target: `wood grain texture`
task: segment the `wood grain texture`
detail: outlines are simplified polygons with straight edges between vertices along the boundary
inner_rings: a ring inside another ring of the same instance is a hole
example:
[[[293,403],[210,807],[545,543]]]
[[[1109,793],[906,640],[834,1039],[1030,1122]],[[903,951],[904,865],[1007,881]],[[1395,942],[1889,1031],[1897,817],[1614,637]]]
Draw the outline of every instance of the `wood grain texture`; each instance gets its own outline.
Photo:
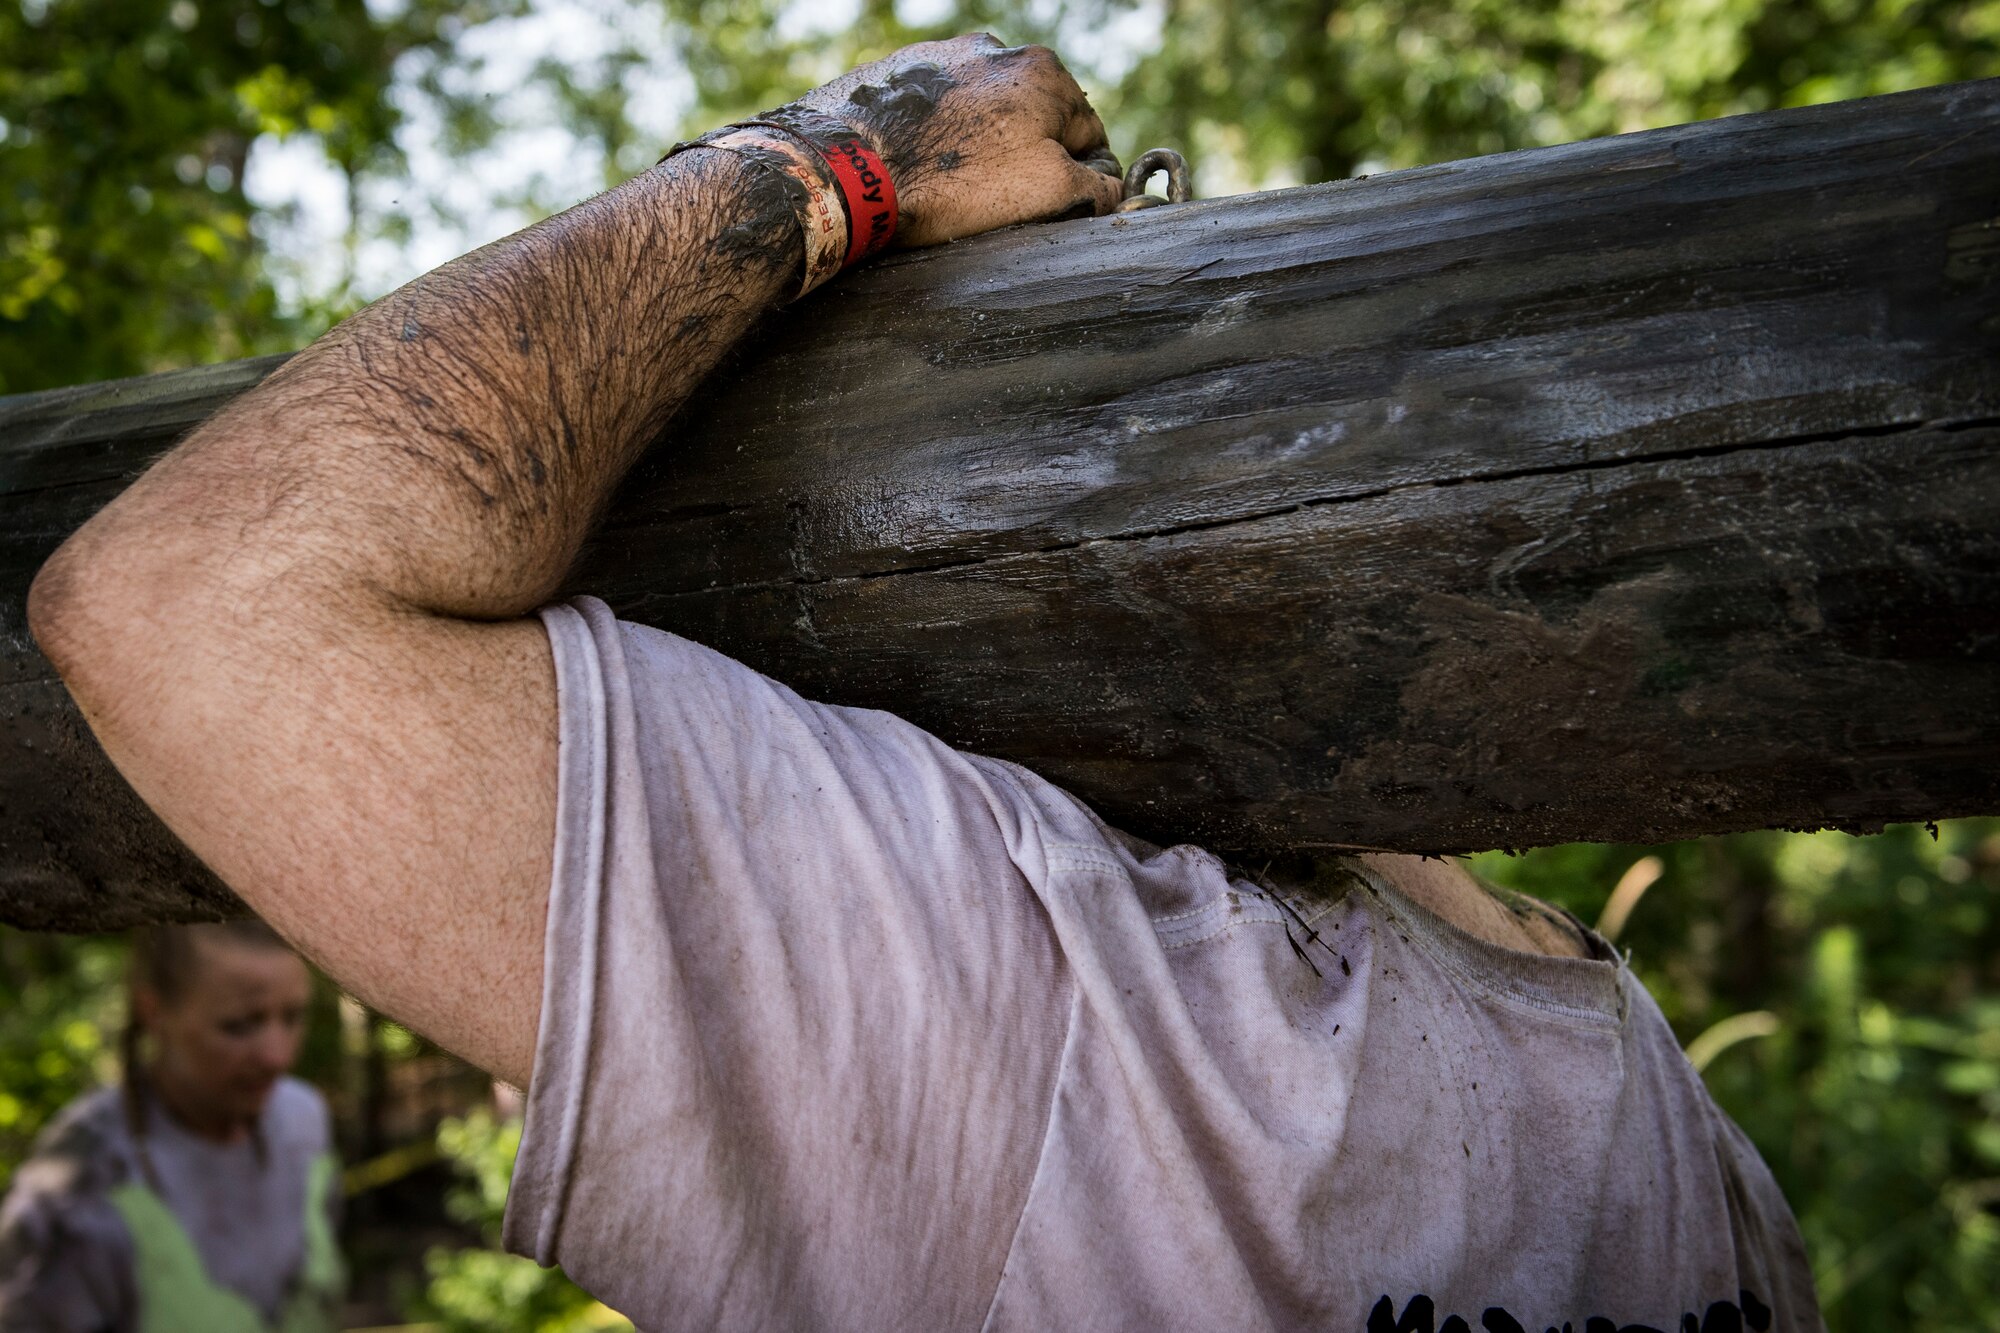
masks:
[[[1246,855],[1331,844],[1436,851],[2000,813],[2000,82],[1987,81],[1008,233],[874,265],[772,319],[683,416],[626,485],[573,580],[628,616],[702,639],[820,699],[894,709],[961,746],[1017,760],[1068,786],[1134,833]],[[230,910],[231,899],[167,837],[109,769],[21,627],[22,594],[46,552],[182,432],[277,364],[271,359],[0,401],[0,744],[0,920],[72,929]]]

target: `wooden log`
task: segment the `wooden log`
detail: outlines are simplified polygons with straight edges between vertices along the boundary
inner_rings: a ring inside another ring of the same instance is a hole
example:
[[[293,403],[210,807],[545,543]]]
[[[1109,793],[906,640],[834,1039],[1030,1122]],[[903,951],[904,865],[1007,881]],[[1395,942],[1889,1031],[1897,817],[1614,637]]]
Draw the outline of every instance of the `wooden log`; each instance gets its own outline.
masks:
[[[1244,854],[1338,844],[1439,851],[1577,840],[1654,840],[1757,827],[1848,827],[2000,811],[2000,80],[1986,81],[1009,233],[877,264],[772,320],[637,469],[573,579],[629,616],[709,642],[821,699],[890,708],[964,747],[1020,761],[1073,789],[1132,832]],[[231,910],[232,900],[168,837],[111,771],[22,628],[22,595],[42,558],[161,449],[276,363],[269,359],[0,401],[0,740],[0,920],[82,929]]]

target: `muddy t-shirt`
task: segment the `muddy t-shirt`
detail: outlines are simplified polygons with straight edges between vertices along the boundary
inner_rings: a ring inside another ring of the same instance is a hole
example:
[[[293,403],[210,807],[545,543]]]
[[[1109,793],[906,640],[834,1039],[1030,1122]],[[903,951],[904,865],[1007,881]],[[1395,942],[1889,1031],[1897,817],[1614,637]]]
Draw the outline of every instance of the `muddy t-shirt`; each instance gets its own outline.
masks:
[[[1190,846],[1160,850],[1119,835],[1073,798],[1017,766],[958,752],[890,714],[817,705],[721,655],[581,602],[544,611],[560,689],[559,806],[541,1032],[505,1235],[509,1248],[554,1263],[646,1329],[1349,1329],[1371,1333],[1809,1330],[1821,1327],[1797,1230],[1771,1177],[1741,1133],[1714,1107],[1649,996],[1601,940],[1592,959],[1529,955],[1489,944],[1428,913],[1359,863],[1309,894],[1275,898]]]

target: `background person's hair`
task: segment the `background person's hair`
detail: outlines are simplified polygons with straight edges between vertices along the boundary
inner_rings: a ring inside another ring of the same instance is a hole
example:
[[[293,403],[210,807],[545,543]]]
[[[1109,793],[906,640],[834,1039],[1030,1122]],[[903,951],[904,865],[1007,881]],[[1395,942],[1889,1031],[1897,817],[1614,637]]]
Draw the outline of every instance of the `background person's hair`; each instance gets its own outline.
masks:
[[[152,991],[162,1003],[172,1005],[185,996],[203,966],[201,941],[290,951],[290,946],[265,922],[252,918],[215,923],[146,926],[133,932],[127,970],[127,1015],[120,1042],[121,1094],[124,1117],[147,1185],[157,1194],[162,1190],[146,1145],[152,1092],[140,1046],[143,1035],[137,996],[142,989]],[[259,1165],[267,1159],[261,1128],[253,1124],[251,1136]]]

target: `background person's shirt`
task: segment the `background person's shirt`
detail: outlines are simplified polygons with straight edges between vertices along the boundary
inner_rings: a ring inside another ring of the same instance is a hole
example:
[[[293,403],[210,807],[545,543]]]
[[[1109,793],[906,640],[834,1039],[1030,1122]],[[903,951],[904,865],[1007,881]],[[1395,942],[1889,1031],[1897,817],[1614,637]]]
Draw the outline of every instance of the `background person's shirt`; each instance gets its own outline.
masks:
[[[19,1168],[0,1211],[0,1333],[140,1333],[140,1305],[134,1274],[135,1244],[108,1191],[131,1180],[144,1180],[117,1087],[87,1094],[66,1108],[40,1136],[34,1154]],[[284,1304],[304,1257],[305,1200],[310,1166],[331,1148],[328,1109],[318,1092],[300,1080],[284,1077],[274,1088],[260,1119],[264,1156],[248,1138],[223,1145],[188,1132],[155,1099],[147,1115],[145,1143],[164,1201],[193,1243],[211,1280],[238,1293],[271,1321]]]
[[[544,611],[556,661],[560,716],[559,804],[541,1032],[505,1235],[509,1248],[555,1263],[645,1329],[1091,1329],[1618,1330],[1809,1330],[1821,1327],[1797,1230],[1765,1166],[1708,1097],[1650,997],[1600,940],[1588,960],[1513,952],[1458,931],[1358,864],[1291,911],[1195,848],[1155,849],[1115,833],[1068,795],[1015,766],[957,752],[889,714],[820,706],[699,645],[613,618],[590,599]]]

